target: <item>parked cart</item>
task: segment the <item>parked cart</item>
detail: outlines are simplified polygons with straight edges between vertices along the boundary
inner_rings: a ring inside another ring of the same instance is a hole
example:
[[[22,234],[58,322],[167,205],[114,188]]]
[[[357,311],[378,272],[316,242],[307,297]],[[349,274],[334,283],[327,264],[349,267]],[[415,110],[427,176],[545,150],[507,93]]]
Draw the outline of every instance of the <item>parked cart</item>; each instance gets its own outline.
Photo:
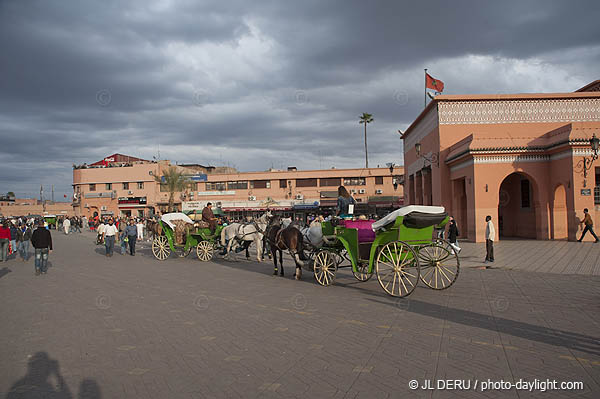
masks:
[[[213,258],[215,250],[218,246],[219,239],[222,226],[218,226],[212,235],[207,225],[200,222],[195,222],[186,215],[182,213],[176,213],[164,214],[159,222],[159,234],[154,237],[152,244],[152,252],[156,259],[165,260],[170,256],[171,252],[175,253],[180,257],[187,257],[194,248],[198,259],[205,262],[209,261]],[[179,225],[179,231],[177,231],[177,225]]]
[[[334,283],[337,271],[344,258],[348,258],[354,277],[360,281],[367,281],[375,273],[382,288],[390,295],[397,297],[404,297],[412,293],[420,280],[430,288],[438,290],[449,288],[456,280],[459,273],[460,262],[457,254],[447,241],[433,237],[434,228],[443,228],[449,219],[443,207],[413,205],[404,207],[393,212],[376,222],[365,220],[340,220],[338,224],[327,222],[322,222],[323,244],[312,253],[312,264],[315,277],[319,284],[326,286]]]

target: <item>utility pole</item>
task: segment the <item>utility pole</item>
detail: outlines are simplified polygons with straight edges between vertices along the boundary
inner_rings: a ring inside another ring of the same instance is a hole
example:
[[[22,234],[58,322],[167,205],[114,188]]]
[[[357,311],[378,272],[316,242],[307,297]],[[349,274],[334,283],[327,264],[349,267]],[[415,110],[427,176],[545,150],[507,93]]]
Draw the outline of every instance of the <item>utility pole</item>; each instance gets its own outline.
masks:
[[[51,200],[52,198],[52,203],[54,203],[54,185],[52,185],[52,193]]]

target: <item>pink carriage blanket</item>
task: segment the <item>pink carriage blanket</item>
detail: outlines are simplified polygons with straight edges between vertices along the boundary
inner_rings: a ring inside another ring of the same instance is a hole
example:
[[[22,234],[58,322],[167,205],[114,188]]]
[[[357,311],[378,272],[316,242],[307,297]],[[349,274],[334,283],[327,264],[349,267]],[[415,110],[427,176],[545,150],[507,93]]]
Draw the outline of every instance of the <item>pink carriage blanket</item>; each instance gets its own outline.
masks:
[[[372,220],[354,220],[356,221],[348,220],[343,220],[339,223],[347,228],[353,228],[357,229],[358,235],[358,242],[361,243],[366,242],[370,242],[374,241],[375,237],[375,233],[372,229],[372,224],[376,221]]]

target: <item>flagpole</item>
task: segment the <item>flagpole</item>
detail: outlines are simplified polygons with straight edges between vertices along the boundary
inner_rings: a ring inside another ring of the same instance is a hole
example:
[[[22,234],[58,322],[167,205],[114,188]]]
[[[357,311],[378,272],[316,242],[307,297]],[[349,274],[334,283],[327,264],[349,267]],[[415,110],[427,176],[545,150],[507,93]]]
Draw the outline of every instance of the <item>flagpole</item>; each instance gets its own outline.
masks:
[[[427,68],[424,69],[425,77],[424,95],[424,109],[427,105],[427,95],[426,91],[427,81]]]

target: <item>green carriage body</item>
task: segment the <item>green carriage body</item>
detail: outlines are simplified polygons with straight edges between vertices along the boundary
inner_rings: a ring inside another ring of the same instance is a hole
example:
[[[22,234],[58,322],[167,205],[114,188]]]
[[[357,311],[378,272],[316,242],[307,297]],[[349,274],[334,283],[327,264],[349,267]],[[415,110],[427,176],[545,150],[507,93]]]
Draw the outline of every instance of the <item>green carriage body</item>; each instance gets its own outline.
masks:
[[[199,228],[193,231],[188,232],[184,244],[177,244],[175,237],[175,233],[171,227],[163,221],[159,219],[159,223],[161,227],[162,235],[155,239],[153,243],[153,252],[155,257],[160,260],[165,260],[169,254],[164,254],[164,247],[166,243],[170,251],[178,253],[182,257],[188,256],[192,249],[196,247],[198,256],[201,260],[206,261],[212,259],[212,251],[218,243],[223,226],[217,225],[214,235],[211,233],[209,228]],[[210,254],[205,253],[210,246]],[[160,237],[165,237],[164,239]]]
[[[53,225],[55,229],[58,227],[58,218],[54,215],[44,215],[43,217],[46,223],[47,222],[49,226],[49,227]]]
[[[411,293],[419,279],[429,287],[435,289],[445,289],[454,283],[458,274],[459,263],[458,256],[447,241],[434,238],[434,229],[443,229],[450,219],[447,215],[439,224],[431,224],[424,227],[410,227],[405,224],[405,216],[399,216],[384,228],[377,231],[373,242],[359,242],[359,229],[353,227],[335,226],[329,221],[321,223],[324,244],[313,253],[313,267],[317,281],[322,285],[332,285],[341,258],[349,259],[353,274],[359,281],[367,281],[376,270],[381,287],[389,294],[395,296],[405,296]],[[391,266],[390,270],[402,276],[407,275],[414,277],[409,290],[404,285],[405,281],[398,278],[398,287],[401,282],[405,290],[395,294],[396,279],[390,290],[381,277],[379,268],[380,262]],[[420,274],[420,262],[427,271],[425,278]],[[414,275],[408,272],[405,265],[416,268]],[[456,265],[447,265],[448,260]],[[443,285],[437,283],[444,278]]]
[[[373,243],[358,243],[358,228],[347,228],[343,226],[332,227],[330,222],[323,222],[323,224],[329,224],[329,226],[324,227],[324,231],[334,229],[334,234],[344,248],[347,252],[352,265],[353,271],[357,271],[357,268],[360,262],[368,263],[368,272],[372,273],[374,262],[378,249],[391,242],[396,241],[402,241],[412,246],[417,247],[431,244],[433,240],[433,233],[435,228],[442,228],[448,223],[449,219],[447,216],[440,224],[417,228],[407,227],[404,223],[404,216],[398,216],[395,221],[392,227],[377,232]],[[366,246],[370,244],[370,249],[368,252],[368,257],[360,256],[366,252],[360,250],[362,246]]]

